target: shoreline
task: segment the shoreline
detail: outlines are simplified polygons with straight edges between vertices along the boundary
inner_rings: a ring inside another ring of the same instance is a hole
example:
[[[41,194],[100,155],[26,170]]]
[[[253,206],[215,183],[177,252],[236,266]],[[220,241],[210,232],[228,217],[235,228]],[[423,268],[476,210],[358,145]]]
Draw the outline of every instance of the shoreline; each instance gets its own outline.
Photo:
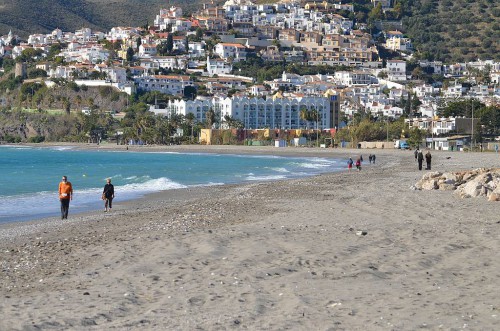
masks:
[[[7,145],[13,147],[54,148],[61,147],[73,150],[96,151],[144,152],[147,153],[153,152],[177,153],[181,154],[185,153],[241,155],[247,155],[266,156],[273,155],[281,157],[316,157],[339,158],[346,157],[348,149],[344,149],[341,153],[333,153],[336,155],[331,155],[332,149],[328,150],[316,148],[277,148],[270,146],[233,146],[211,145],[207,146],[193,145],[174,145],[170,146],[156,145],[133,146],[133,148],[126,149],[127,145],[75,143],[24,143],[22,144],[13,144]],[[35,217],[29,219],[2,221],[0,224],[0,230],[6,227],[11,227],[17,224],[29,224],[39,221],[47,222],[52,221],[59,220],[57,216]],[[138,198],[124,200],[118,201],[114,201],[115,209],[120,208],[121,205],[140,204],[141,202],[157,195],[161,196],[171,190],[160,191],[147,193]],[[101,207],[90,208],[88,210],[72,213],[70,208],[70,215],[74,218],[78,218],[100,214]],[[225,185],[239,185],[234,183],[224,184]],[[201,188],[206,188],[212,185],[208,185]],[[99,205],[99,200],[95,205]],[[171,189],[175,191],[179,189]]]
[[[341,329],[460,329],[494,330],[500,317],[496,292],[500,263],[494,253],[500,249],[498,238],[498,204],[481,198],[461,200],[448,191],[416,191],[409,189],[426,171],[418,171],[412,154],[405,151],[360,150],[366,155],[371,151],[377,155],[377,165],[355,172],[328,173],[306,178],[166,191],[107,214],[89,214],[77,220],[57,221],[47,227],[35,227],[33,232],[0,242],[2,272],[0,282],[3,318],[0,329],[94,330],[113,329],[143,330],[172,329],[327,329],[333,327]],[[496,154],[434,152],[433,167],[436,171],[455,171],[481,167],[499,167],[500,160]],[[346,155],[355,155],[356,150],[349,150]]]

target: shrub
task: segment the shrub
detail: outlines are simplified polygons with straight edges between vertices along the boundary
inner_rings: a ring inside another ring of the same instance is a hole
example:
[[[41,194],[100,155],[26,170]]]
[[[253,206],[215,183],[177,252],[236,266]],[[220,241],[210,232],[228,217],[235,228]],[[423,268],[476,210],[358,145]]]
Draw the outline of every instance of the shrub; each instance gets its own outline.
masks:
[[[45,141],[45,136],[33,136],[35,137],[30,137],[28,140],[29,143],[40,143],[44,141]]]

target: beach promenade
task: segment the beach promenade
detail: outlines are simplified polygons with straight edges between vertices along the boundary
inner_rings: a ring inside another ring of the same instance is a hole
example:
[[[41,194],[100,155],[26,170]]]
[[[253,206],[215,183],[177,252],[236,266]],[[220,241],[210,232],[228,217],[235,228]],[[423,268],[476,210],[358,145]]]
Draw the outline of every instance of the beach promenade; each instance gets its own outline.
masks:
[[[112,213],[97,212],[70,216],[68,220],[49,219],[5,225],[0,228],[1,271],[0,276],[0,330],[370,330],[497,330],[500,323],[500,303],[498,296],[500,273],[500,202],[489,202],[484,198],[461,199],[449,191],[421,191],[410,189],[426,171],[419,171],[412,152],[396,150],[358,150],[299,148],[200,146],[169,146],[156,149],[183,152],[244,153],[353,158],[362,153],[365,160],[362,171],[342,172],[292,180],[165,191],[137,201],[121,202],[117,199]],[[437,152],[433,153],[433,171],[454,171],[485,167],[500,167],[500,155],[492,153]],[[370,152],[377,155],[375,166],[367,163]],[[117,148],[105,146],[80,148]]]

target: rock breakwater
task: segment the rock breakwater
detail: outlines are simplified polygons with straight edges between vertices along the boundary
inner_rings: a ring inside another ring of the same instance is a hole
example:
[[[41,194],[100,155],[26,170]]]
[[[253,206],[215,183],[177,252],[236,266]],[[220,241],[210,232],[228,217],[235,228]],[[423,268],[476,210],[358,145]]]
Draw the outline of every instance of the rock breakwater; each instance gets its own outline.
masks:
[[[455,194],[461,198],[481,197],[487,197],[489,201],[500,201],[500,168],[480,168],[469,171],[449,172],[431,172],[424,174],[422,178],[412,188],[420,190],[453,190]]]

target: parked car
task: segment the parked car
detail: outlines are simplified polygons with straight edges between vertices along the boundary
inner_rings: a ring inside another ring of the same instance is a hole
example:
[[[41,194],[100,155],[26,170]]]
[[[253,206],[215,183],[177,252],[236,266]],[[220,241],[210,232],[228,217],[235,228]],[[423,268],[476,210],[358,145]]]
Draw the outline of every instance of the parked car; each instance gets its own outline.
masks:
[[[406,140],[396,140],[394,144],[394,148],[397,149],[408,149],[410,148]]]

